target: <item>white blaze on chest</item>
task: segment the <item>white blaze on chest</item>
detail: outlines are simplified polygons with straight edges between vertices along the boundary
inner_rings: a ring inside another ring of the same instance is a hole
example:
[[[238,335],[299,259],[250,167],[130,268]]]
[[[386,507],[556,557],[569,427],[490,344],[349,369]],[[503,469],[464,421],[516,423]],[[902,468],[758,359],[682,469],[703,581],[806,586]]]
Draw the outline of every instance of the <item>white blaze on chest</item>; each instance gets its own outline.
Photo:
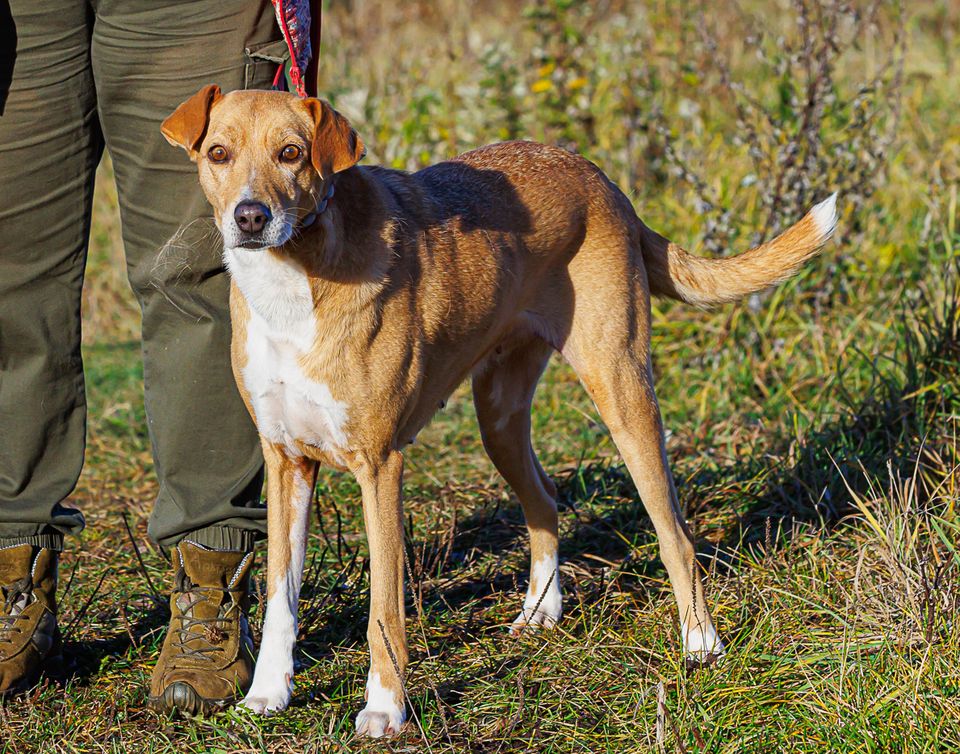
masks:
[[[347,447],[346,427],[348,406],[334,397],[328,385],[304,374],[301,362],[313,347],[316,336],[313,298],[308,278],[301,268],[268,252],[226,249],[225,259],[231,275],[247,302],[251,314],[247,323],[246,364],[242,371],[244,387],[249,394],[257,426],[261,434],[270,441],[286,446],[289,451],[298,455],[295,440],[335,454]]]

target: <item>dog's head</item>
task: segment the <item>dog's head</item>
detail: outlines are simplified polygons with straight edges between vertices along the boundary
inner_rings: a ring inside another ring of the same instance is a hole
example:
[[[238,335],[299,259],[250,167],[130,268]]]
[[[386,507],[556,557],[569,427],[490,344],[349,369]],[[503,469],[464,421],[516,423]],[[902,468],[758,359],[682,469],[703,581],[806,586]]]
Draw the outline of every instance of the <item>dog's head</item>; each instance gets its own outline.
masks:
[[[327,103],[317,99],[301,99],[289,93],[262,91],[238,91],[222,95],[219,87],[209,84],[183,103],[162,123],[161,132],[172,145],[182,147],[197,165],[201,185],[214,210],[215,218],[227,248],[262,249],[281,246],[292,237],[299,224],[321,207],[331,176],[355,165],[363,157],[365,146],[348,122]]]

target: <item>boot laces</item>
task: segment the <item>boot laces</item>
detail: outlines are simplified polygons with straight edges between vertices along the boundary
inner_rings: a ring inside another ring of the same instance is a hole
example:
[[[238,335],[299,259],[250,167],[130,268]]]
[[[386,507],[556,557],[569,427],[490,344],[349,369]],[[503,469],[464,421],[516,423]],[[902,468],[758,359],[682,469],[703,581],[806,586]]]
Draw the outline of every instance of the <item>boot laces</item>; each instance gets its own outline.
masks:
[[[239,606],[235,599],[226,605],[221,604],[218,615],[207,618],[195,618],[195,608],[205,602],[214,601],[222,603],[226,589],[214,587],[202,587],[192,582],[182,567],[177,575],[177,585],[174,589],[174,594],[186,596],[190,601],[174,618],[180,622],[180,627],[175,629],[178,638],[173,642],[182,655],[212,662],[217,654],[226,652],[223,642],[227,638],[230,625]],[[177,596],[178,605],[181,597]],[[189,646],[192,642],[196,646]]]
[[[24,609],[30,604],[33,588],[32,576],[28,575],[12,583],[5,585],[0,585],[0,594],[3,600],[3,606],[0,612],[0,642],[5,642],[11,639],[13,633],[21,633],[23,629],[18,625],[20,621],[28,617],[23,614]]]

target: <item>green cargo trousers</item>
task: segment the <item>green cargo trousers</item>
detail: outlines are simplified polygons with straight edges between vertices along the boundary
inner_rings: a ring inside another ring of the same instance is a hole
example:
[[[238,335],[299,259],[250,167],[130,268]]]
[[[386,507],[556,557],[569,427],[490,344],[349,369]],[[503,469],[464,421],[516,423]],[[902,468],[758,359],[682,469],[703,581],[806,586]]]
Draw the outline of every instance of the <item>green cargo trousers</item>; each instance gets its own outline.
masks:
[[[277,66],[287,55],[268,0],[13,0],[0,0],[0,547],[23,542],[61,549],[63,536],[83,529],[83,514],[63,503],[76,484],[83,463],[86,409],[80,347],[80,303],[90,223],[95,170],[106,146],[116,174],[129,280],[141,305],[146,409],[159,490],[148,531],[154,540],[167,547],[185,537],[216,549],[247,549],[265,529],[265,511],[260,503],[262,461],[256,432],[235,387],[229,364],[228,284],[210,209],[199,188],[194,166],[160,136],[160,122],[181,102],[208,82],[225,89],[269,88]]]

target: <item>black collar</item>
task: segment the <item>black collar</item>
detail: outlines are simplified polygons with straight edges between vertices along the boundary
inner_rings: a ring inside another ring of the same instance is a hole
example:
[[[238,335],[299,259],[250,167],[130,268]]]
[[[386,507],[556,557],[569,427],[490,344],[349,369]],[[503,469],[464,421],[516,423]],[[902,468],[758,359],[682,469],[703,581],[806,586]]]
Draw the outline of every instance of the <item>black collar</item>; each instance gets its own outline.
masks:
[[[334,183],[332,181],[325,195],[319,203],[315,210],[306,215],[300,222],[300,227],[305,228],[310,227],[316,220],[326,209],[334,194]]]

